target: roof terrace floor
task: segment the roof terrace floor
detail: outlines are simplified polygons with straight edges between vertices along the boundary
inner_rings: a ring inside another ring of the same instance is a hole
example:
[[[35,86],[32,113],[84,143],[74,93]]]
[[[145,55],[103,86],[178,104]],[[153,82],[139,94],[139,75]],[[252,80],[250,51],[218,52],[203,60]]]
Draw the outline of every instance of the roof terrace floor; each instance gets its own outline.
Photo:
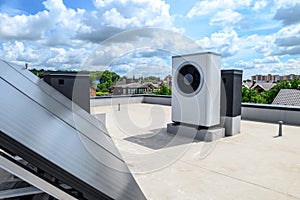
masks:
[[[139,103],[135,104],[123,104],[118,112],[118,105],[91,107],[92,114],[106,113],[106,127],[142,190],[148,199],[277,199],[300,199],[300,127],[283,125],[283,137],[275,137],[278,133],[278,125],[274,124],[245,121],[241,121],[241,134],[231,137],[222,138],[214,142],[195,141],[191,139],[170,134],[166,132],[166,125],[171,122],[171,106]]]

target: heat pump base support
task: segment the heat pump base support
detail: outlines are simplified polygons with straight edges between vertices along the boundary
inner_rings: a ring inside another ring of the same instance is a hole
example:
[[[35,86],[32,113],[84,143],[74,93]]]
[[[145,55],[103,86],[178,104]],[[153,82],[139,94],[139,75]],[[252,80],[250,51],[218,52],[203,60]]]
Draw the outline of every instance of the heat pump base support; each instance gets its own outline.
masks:
[[[225,129],[225,136],[233,136],[239,134],[240,134],[241,122],[241,115],[233,117],[226,116],[222,116],[221,119],[221,124],[223,124]]]
[[[225,137],[225,128],[217,126],[212,127],[208,128],[198,129],[195,127],[190,126],[182,124],[170,123],[168,124],[167,125],[167,132],[172,134],[179,135],[179,136],[193,138],[201,141],[210,142],[215,141],[221,138]]]

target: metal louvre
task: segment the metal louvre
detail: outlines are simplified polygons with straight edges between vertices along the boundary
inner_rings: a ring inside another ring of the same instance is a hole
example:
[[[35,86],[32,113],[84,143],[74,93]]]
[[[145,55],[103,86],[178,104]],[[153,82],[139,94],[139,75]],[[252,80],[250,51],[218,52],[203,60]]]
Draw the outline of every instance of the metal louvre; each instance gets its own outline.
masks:
[[[101,130],[97,128],[98,124],[95,119],[76,105],[74,113],[70,106],[70,100],[63,98],[61,94],[52,90],[50,86],[42,83],[35,78],[30,78],[29,72],[18,70],[10,64],[0,61],[0,89],[1,93],[0,104],[0,128],[1,132],[0,143],[1,147],[22,157],[33,164],[80,191],[88,199],[100,199],[104,198],[121,199],[146,199],[134,179],[113,143],[111,139],[105,131],[105,127]]]

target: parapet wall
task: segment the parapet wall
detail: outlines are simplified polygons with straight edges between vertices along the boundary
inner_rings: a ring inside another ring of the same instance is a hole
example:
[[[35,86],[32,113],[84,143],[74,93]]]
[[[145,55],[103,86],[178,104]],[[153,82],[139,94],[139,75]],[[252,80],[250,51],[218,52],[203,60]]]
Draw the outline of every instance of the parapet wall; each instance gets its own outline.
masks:
[[[274,123],[278,123],[278,121],[283,121],[285,125],[286,124],[295,125],[300,125],[300,107],[288,106],[280,105],[260,104],[256,104],[242,103],[242,113],[241,115],[243,120],[247,120],[263,122]]]
[[[140,103],[144,103],[157,104],[170,106],[171,104],[171,96],[165,95],[149,95],[146,94],[142,95],[115,95],[111,96],[95,97],[91,98],[91,106],[111,105],[121,104]]]
[[[100,106],[109,105],[126,104],[139,103],[143,103],[144,97],[144,95],[115,95],[111,96],[95,97],[93,97],[91,99],[90,106]]]
[[[278,121],[282,121],[286,124],[295,125],[300,125],[300,107],[287,106],[281,105],[259,104],[242,103],[242,107],[241,116],[242,120],[248,120],[261,122],[274,123],[278,123]],[[144,103],[157,104],[171,106],[171,96],[163,95],[150,95],[144,94],[146,95],[134,95],[118,96],[100,97],[96,97],[91,99],[91,106],[112,105],[120,104],[139,103]]]

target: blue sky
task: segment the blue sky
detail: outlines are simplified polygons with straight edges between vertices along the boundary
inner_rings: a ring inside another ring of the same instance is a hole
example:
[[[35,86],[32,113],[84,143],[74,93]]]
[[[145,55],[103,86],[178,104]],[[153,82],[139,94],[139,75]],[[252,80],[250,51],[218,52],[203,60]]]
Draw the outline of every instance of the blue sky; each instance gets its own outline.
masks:
[[[222,69],[230,69],[235,68],[244,70],[244,79],[256,74],[265,74],[269,73],[278,74],[300,74],[300,0],[261,0],[257,1],[247,0],[242,1],[232,0],[205,0],[201,1],[193,0],[96,0],[31,0],[29,4],[27,0],[0,0],[0,59],[20,64],[29,63],[30,68],[93,70],[101,70],[108,69],[127,76],[148,76],[152,75],[163,77],[171,73],[171,56],[174,55],[204,51],[214,51],[222,54]]]

